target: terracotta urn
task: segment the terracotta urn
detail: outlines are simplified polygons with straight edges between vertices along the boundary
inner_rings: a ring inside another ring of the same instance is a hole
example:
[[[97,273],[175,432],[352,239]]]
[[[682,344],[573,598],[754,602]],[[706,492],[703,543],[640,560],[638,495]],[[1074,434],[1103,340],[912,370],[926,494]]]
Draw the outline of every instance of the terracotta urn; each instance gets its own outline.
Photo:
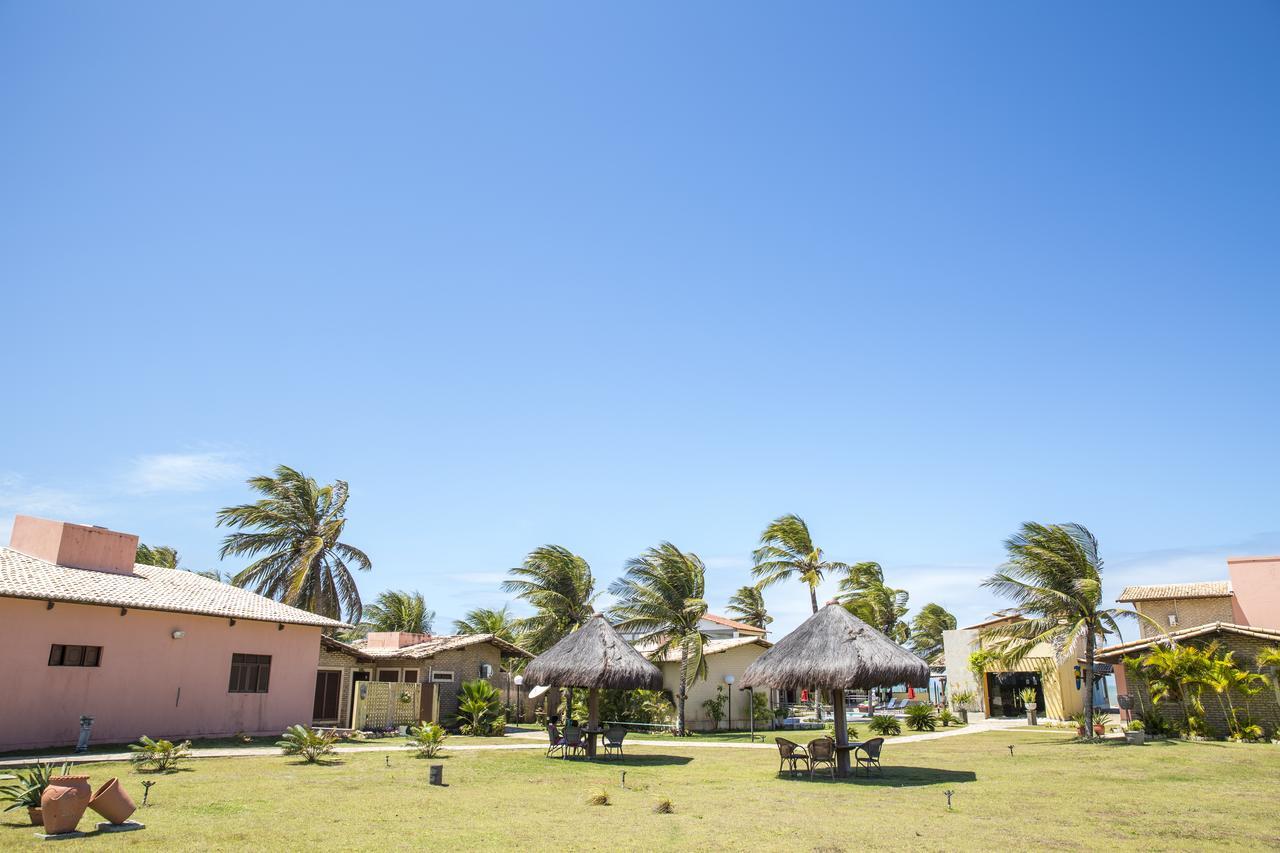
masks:
[[[124,823],[136,810],[136,804],[119,783],[117,778],[113,777],[98,788],[89,802],[89,806],[109,822],[115,824]]]
[[[58,835],[73,832],[87,807],[88,799],[76,788],[51,783],[46,787],[42,797],[42,815],[45,832],[50,835]]]
[[[40,826],[43,822],[42,809],[38,807],[33,808],[29,807],[27,810],[31,824],[34,826]]]
[[[87,804],[91,798],[92,790],[88,775],[65,775],[63,776],[51,776],[49,779],[49,784],[73,788],[78,791],[87,806]]]

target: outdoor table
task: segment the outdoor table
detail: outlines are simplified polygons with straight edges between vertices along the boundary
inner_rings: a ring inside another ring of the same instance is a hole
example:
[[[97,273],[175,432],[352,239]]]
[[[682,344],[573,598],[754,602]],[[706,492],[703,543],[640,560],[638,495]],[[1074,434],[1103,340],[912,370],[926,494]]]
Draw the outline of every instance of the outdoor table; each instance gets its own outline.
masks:
[[[837,753],[843,752],[851,753],[859,747],[863,745],[864,742],[856,742],[852,741],[843,746],[838,744],[834,747]],[[849,775],[854,775],[856,768],[855,764],[851,769]]]
[[[581,731],[586,735],[586,756],[589,758],[594,758],[596,754],[596,739],[598,735],[603,735],[606,729],[595,729],[585,728]]]

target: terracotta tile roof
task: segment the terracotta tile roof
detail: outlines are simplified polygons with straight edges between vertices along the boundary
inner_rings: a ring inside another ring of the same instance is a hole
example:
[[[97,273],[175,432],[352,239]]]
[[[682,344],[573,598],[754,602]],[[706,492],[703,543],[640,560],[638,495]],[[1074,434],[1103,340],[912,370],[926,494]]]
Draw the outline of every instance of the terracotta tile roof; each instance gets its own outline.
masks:
[[[1137,586],[1126,587],[1116,601],[1121,602],[1132,602],[1150,600],[1226,597],[1232,595],[1229,580],[1219,581]]]
[[[711,613],[704,613],[702,618],[719,625],[732,628],[744,632],[761,635],[765,634],[764,630],[743,622],[733,620],[726,617]]]
[[[1015,613],[1007,612],[997,612],[981,622],[966,626],[961,630],[975,630],[1006,622],[1023,621],[1023,617]]]
[[[191,572],[136,564],[131,575],[72,568],[58,565],[0,546],[0,596],[174,612],[281,623],[330,627],[345,627],[343,623],[283,604],[250,591],[218,582]]]
[[[516,645],[491,634],[476,634],[472,635],[450,635],[434,636],[423,642],[399,648],[367,648],[362,639],[348,644],[331,639],[329,647],[335,650],[344,650],[370,660],[394,658],[425,659],[440,653],[463,648],[480,643],[490,643],[496,646],[506,655],[530,658],[534,657],[531,653]]]
[[[767,649],[774,645],[768,641],[758,636],[744,637],[708,640],[704,645],[703,656],[718,654],[738,647],[755,644]],[[673,649],[668,651],[662,659],[663,662],[678,662],[680,658],[679,649]],[[647,651],[642,648],[637,649],[652,657],[652,647]]]
[[[1211,634],[1224,633],[1252,637],[1268,641],[1280,640],[1280,630],[1220,622],[1215,622],[1105,647],[1096,651],[1094,656],[1098,659],[1105,657],[1113,659],[1134,651],[1143,650],[1162,643],[1173,643]]]

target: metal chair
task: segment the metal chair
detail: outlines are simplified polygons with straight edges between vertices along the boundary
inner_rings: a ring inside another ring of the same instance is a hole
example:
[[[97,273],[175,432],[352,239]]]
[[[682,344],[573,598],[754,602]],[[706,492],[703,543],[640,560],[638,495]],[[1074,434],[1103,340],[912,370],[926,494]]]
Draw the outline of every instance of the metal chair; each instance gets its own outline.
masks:
[[[605,756],[615,753],[621,757],[623,754],[623,741],[627,732],[626,729],[620,726],[613,726],[603,733],[602,738],[602,742]]]
[[[804,747],[785,738],[774,737],[779,750],[780,759],[779,774],[783,772],[784,765],[789,764],[789,771],[793,776],[797,771],[797,762],[803,762],[807,767],[808,761],[808,753]]]
[[[807,746],[809,773],[812,779],[817,766],[825,764],[830,768],[832,780],[834,780],[836,771],[835,742],[833,738],[825,737],[812,740]]]
[[[859,767],[866,767],[868,776],[873,766],[883,775],[883,771],[880,762],[880,756],[881,748],[884,742],[884,738],[878,737],[869,740],[856,747],[853,753],[855,761],[854,772],[855,776]]]

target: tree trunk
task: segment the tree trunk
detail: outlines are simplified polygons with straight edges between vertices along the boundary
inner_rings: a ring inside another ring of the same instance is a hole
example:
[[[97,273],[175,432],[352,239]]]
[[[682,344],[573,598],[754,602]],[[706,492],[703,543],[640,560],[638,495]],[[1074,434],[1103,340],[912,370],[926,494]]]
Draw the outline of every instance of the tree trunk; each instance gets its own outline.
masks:
[[[688,668],[688,654],[687,649],[682,643],[681,648],[680,683],[677,695],[677,736],[684,736],[686,732],[685,727],[685,709]]]
[[[1093,686],[1093,678],[1094,660],[1096,639],[1092,630],[1088,629],[1086,640],[1086,651],[1083,675],[1085,690],[1084,706],[1085,718],[1085,737],[1090,738],[1094,737],[1093,723],[1094,711],[1093,697],[1094,693]]]
[[[818,721],[821,722],[820,691],[816,687],[813,691],[814,697],[813,703],[815,715]],[[816,594],[816,585],[810,584],[811,605],[813,614],[818,614],[818,606]]]

